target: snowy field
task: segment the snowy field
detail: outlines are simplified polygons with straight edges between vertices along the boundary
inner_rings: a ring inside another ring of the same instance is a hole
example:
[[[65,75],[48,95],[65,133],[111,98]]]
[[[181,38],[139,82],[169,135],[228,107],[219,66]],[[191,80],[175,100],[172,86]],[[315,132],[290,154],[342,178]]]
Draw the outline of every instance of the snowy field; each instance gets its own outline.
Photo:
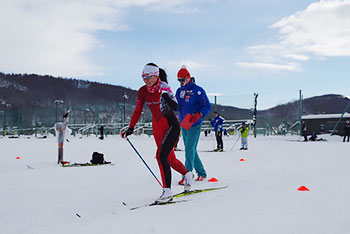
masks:
[[[259,136],[256,139],[249,137],[249,151],[239,151],[239,142],[232,151],[231,149],[237,137],[224,137],[225,152],[218,153],[210,152],[215,146],[213,135],[206,137],[202,136],[198,148],[209,178],[216,177],[219,183],[195,182],[194,189],[229,185],[229,188],[197,194],[177,199],[189,201],[169,205],[148,207],[132,210],[130,208],[154,201],[161,193],[161,188],[127,142],[118,136],[108,137],[102,141],[93,136],[88,138],[69,137],[70,142],[64,142],[64,160],[76,162],[89,162],[94,151],[103,153],[106,161],[112,161],[114,165],[89,167],[62,168],[57,165],[57,143],[54,137],[44,139],[26,138],[14,139],[0,138],[0,220],[1,234],[120,234],[169,233],[183,234],[187,233],[283,234],[350,234],[350,143],[343,143],[339,136],[325,137],[329,141],[317,142],[297,142],[298,136],[276,137]],[[143,136],[133,136],[129,138],[160,180],[158,167],[154,155],[156,149],[153,137]],[[183,188],[176,184],[182,177],[173,171],[172,192],[181,192]],[[184,152],[176,152],[178,158],[184,163]],[[306,186],[311,191],[298,191],[299,186]],[[178,147],[183,149],[182,138]]]

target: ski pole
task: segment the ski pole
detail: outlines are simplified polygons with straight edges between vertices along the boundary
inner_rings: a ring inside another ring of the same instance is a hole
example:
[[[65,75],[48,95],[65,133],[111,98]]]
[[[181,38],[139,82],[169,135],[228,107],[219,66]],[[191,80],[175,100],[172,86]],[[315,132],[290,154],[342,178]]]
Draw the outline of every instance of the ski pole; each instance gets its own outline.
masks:
[[[163,188],[163,185],[161,183],[150,168],[144,160],[137,150],[128,138],[126,138],[126,139],[137,154],[148,169],[151,173],[153,176],[157,181],[162,188]]]
[[[232,151],[234,147],[237,143],[241,136],[240,134],[239,136],[234,144],[231,149]]]

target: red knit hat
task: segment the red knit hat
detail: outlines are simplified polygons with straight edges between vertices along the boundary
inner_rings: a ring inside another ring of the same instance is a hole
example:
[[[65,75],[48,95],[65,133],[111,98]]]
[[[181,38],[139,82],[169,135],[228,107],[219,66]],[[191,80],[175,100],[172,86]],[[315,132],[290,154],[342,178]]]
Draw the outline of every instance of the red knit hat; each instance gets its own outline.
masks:
[[[181,79],[184,78],[190,78],[191,76],[185,65],[183,65],[179,71],[178,70],[177,77]]]

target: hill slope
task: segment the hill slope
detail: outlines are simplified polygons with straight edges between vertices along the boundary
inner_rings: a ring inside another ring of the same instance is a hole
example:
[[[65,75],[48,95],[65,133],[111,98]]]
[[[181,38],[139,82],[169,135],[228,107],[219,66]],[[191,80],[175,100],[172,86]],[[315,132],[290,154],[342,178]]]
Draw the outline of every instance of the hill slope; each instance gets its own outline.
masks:
[[[83,80],[74,79],[58,78],[50,76],[41,76],[33,74],[8,74],[0,73],[0,103],[11,103],[11,107],[6,107],[6,124],[12,126],[30,127],[37,126],[52,126],[55,121],[56,115],[56,107],[58,118],[62,115],[63,111],[69,109],[73,109],[75,114],[74,116],[76,123],[102,122],[106,123],[117,122],[122,122],[124,118],[124,102],[126,103],[125,108],[125,121],[127,122],[131,115],[135,105],[137,97],[137,91],[124,87]],[[305,99],[303,103],[303,113],[308,114],[325,113],[329,114],[336,113],[341,113],[350,100],[341,95],[329,94]],[[267,123],[271,126],[276,126],[283,121],[294,121],[298,119],[299,113],[299,101],[293,101],[288,103],[265,110],[258,111],[258,126],[265,127]],[[243,119],[252,118],[252,110],[239,108],[235,107],[218,105],[217,108],[218,112],[227,119]],[[148,108],[144,108],[144,114],[142,117],[144,121],[150,121],[150,114]],[[65,104],[59,105],[55,105],[55,100],[63,100]],[[4,123],[4,118],[0,118],[0,123],[2,127]],[[124,94],[128,95],[128,99],[123,98]],[[213,117],[211,113],[207,118]],[[3,111],[6,106],[2,106]]]

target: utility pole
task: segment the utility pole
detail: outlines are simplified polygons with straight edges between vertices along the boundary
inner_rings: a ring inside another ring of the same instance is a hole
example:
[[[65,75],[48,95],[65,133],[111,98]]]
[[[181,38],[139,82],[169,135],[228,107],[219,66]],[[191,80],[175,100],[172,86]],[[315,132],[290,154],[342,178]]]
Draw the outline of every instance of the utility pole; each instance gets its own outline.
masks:
[[[19,137],[21,134],[21,112],[19,108],[17,110],[17,119],[18,131],[17,132]]]
[[[84,111],[84,124],[86,125],[87,120],[86,122],[87,117],[86,116],[88,111],[89,113],[90,109],[88,108],[87,107]]]
[[[75,138],[76,134],[76,116],[75,107],[74,105],[72,109],[73,113],[73,127],[74,125],[73,130],[73,135]]]
[[[253,119],[254,134],[254,138],[256,138],[256,127],[257,111],[257,103],[258,93],[254,93],[254,104]]]
[[[126,99],[128,99],[128,97],[125,93],[123,96],[123,128],[125,124],[126,112]]]
[[[302,90],[299,90],[299,131],[301,136],[302,134],[302,112],[303,108],[302,99]]]
[[[348,102],[348,104],[344,110],[342,114],[334,127],[330,135],[333,135],[335,132],[337,128],[345,113],[346,111],[347,113],[347,109],[348,110],[350,106],[350,102]]]
[[[214,98],[215,110],[215,112],[217,112],[217,96],[215,94]]]
[[[6,129],[7,113],[7,107],[11,107],[11,104],[9,104],[4,101],[2,103],[4,106],[4,117],[3,124],[4,122],[3,127],[3,136],[7,135],[6,134]]]

